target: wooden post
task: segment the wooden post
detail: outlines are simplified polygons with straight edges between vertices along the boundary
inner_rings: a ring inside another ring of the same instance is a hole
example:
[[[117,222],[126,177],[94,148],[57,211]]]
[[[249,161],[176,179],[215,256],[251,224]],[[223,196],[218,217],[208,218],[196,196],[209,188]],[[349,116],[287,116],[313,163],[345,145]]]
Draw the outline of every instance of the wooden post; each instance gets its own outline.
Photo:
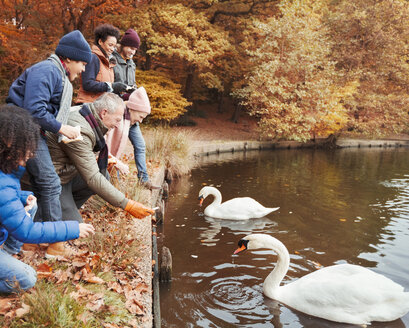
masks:
[[[169,186],[167,182],[164,182],[162,186],[162,196],[165,200],[166,199],[169,197]]]
[[[158,224],[163,222],[165,215],[165,203],[163,199],[159,200],[158,199],[157,206],[160,208],[155,211],[156,223]]]
[[[169,248],[163,246],[162,251],[160,269],[160,281],[163,282],[168,282],[172,280],[172,257]]]

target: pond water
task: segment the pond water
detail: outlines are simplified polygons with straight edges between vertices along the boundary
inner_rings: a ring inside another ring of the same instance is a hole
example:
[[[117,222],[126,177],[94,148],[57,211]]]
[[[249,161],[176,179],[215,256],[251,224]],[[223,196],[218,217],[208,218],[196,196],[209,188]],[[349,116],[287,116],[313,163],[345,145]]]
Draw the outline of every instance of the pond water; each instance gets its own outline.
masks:
[[[358,264],[384,275],[405,287],[409,292],[409,150],[398,148],[378,150],[370,149],[344,149],[331,151],[311,150],[284,150],[240,153],[235,155],[216,156],[192,171],[191,175],[173,182],[166,206],[165,221],[159,228],[159,248],[164,245],[171,249],[173,260],[173,281],[161,285],[161,311],[162,327],[353,327],[304,315],[264,296],[262,292],[262,284],[265,278],[274,267],[276,257],[270,250],[249,251],[233,256],[239,240],[249,233],[267,233],[281,240],[287,246],[291,259],[290,268],[283,282],[287,283],[316,270],[320,267],[343,263]],[[198,207],[198,194],[203,185],[213,185],[221,191],[224,201],[236,197],[250,196],[267,207],[281,208],[261,219],[253,219],[242,222],[212,219],[203,215],[204,208],[212,202],[212,196],[206,198],[202,207]],[[409,327],[409,314],[391,323],[375,323],[372,327]]]

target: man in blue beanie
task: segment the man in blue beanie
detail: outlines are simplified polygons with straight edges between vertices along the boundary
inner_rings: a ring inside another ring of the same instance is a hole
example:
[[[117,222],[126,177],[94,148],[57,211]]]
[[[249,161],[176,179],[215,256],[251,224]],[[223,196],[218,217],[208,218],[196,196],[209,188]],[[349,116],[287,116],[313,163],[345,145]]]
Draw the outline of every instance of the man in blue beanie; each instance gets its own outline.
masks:
[[[24,108],[30,113],[41,128],[39,132],[41,136],[35,156],[27,161],[26,168],[34,194],[38,201],[38,210],[35,221],[57,221],[62,220],[61,206],[59,199],[61,191],[60,179],[55,171],[47,146],[45,132],[48,131],[55,134],[59,134],[59,141],[64,136],[70,139],[75,139],[80,135],[80,131],[71,126],[66,124],[72,100],[73,90],[71,82],[85,70],[85,66],[91,59],[91,48],[80,31],[76,30],[63,36],[60,40],[54,54],[47,59],[27,68],[11,85],[6,102]],[[61,242],[49,245],[46,256],[70,256],[74,251]],[[39,246],[35,244],[24,244],[23,250],[35,251]]]

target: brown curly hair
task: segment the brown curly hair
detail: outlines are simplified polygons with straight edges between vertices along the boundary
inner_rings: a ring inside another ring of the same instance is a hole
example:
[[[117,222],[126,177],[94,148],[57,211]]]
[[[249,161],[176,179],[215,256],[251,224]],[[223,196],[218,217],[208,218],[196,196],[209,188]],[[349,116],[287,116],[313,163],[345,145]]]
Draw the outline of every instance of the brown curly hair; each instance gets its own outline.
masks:
[[[40,135],[39,132],[39,127],[34,121],[30,114],[26,110],[10,104],[0,106],[0,170],[8,174],[17,169],[21,160],[26,160],[28,156],[32,157],[34,154],[37,147]]]
[[[94,40],[96,45],[98,45],[98,41],[100,40],[103,42],[107,41],[108,36],[112,36],[116,38],[118,42],[120,38],[120,33],[119,29],[110,24],[103,24],[98,26],[97,26],[94,31]]]

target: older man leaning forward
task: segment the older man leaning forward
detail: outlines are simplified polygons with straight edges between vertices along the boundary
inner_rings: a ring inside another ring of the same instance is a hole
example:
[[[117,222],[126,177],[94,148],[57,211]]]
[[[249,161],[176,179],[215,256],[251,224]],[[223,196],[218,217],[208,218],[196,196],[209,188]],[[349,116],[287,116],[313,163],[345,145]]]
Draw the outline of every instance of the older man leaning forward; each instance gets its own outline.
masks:
[[[92,194],[96,194],[114,206],[122,208],[136,218],[141,219],[154,213],[154,211],[140,203],[128,198],[111,184],[107,170],[108,158],[108,151],[104,136],[108,130],[117,126],[122,122],[125,106],[123,101],[118,95],[111,93],[104,93],[92,103],[86,104],[73,108],[69,115],[68,124],[75,127],[80,127],[81,133],[80,140],[59,143],[54,135],[49,136],[48,141],[49,150],[57,173],[61,179],[62,189],[60,200],[62,208],[63,220],[76,220],[82,223],[82,218],[78,210]],[[97,159],[96,152],[100,152]]]

